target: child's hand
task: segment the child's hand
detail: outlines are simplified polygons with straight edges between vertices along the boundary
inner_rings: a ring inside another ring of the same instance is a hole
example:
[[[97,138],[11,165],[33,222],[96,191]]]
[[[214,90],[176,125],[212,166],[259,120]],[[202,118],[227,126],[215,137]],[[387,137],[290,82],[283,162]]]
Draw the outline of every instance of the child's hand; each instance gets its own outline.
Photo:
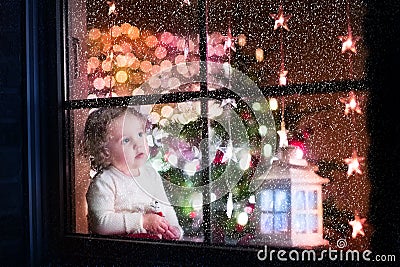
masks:
[[[179,239],[181,234],[179,229],[177,227],[173,226],[169,226],[167,231],[161,235],[165,239],[173,240],[171,239]]]
[[[168,231],[170,226],[166,219],[156,214],[150,213],[146,214],[143,214],[143,227],[149,232],[157,234],[164,234]]]

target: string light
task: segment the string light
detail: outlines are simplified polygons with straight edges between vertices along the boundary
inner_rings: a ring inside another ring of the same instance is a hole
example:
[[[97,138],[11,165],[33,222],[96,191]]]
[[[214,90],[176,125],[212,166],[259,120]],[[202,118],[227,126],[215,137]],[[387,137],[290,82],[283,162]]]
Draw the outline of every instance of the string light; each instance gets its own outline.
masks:
[[[278,13],[274,14],[275,13],[270,13],[270,17],[275,20],[274,29],[275,31],[280,27],[279,39],[280,41],[280,56],[281,60],[280,67],[278,74],[279,78],[278,79],[278,86],[287,86],[287,77],[288,72],[285,68],[285,58],[283,44],[283,33],[282,28],[288,31],[290,30],[287,25],[287,21],[291,18],[291,15],[285,15],[283,11],[283,7],[281,3],[279,7]],[[288,131],[285,127],[284,115],[285,103],[284,105],[285,100],[282,95],[281,114],[281,129],[276,132],[279,136],[279,147],[288,147],[288,142],[287,135]],[[271,108],[271,99],[270,101],[270,106]],[[274,108],[276,106],[272,106]]]
[[[344,161],[348,166],[347,176],[349,177],[353,174],[361,174],[363,173],[360,168],[360,164],[364,159],[364,157],[358,157],[357,152],[355,146],[356,140],[355,136],[356,134],[354,129],[351,134],[353,147],[352,156],[349,158],[344,159]],[[345,108],[344,112],[346,116],[350,114],[353,127],[356,123],[354,113],[362,114],[362,113],[354,91],[350,91],[347,98],[339,98],[340,102],[345,104]],[[343,53],[348,50],[353,53],[357,53],[356,52],[355,44],[359,37],[353,37],[352,32],[350,20],[350,6],[348,0],[347,2],[346,9],[348,29],[348,36],[339,36],[339,38],[343,43],[341,52]],[[349,78],[352,79],[353,77],[353,63],[351,53],[349,55]]]
[[[280,27],[282,27],[288,31],[289,31],[289,29],[287,25],[287,21],[290,19],[291,15],[284,15],[283,10],[282,4],[281,6],[280,4],[279,9],[277,14],[271,13],[270,12],[270,17],[275,20],[274,29],[275,30],[279,28]]]
[[[365,231],[364,233],[363,227],[366,221],[366,218],[361,218],[357,211],[355,211],[355,216],[354,220],[350,221],[349,224],[353,228],[352,231],[352,238],[356,238],[358,235],[365,236]]]

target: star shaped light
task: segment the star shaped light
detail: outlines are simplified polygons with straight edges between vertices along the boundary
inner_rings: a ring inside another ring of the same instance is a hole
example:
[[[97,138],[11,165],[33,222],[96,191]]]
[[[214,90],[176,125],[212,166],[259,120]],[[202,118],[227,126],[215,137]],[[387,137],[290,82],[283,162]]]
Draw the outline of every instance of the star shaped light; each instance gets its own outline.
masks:
[[[184,4],[185,6],[185,3],[188,7],[189,6],[191,5],[190,0],[183,0],[181,4],[181,6],[182,8]]]
[[[356,211],[355,213],[354,220],[350,221],[349,224],[350,225],[351,225],[353,229],[352,232],[352,238],[356,238],[359,233],[361,236],[365,236],[365,231],[364,233],[363,227],[366,221],[366,218],[361,218],[358,212]]]
[[[117,14],[116,9],[115,2],[113,1],[107,1],[107,3],[109,6],[109,8],[108,15],[115,14],[115,15]]]
[[[345,104],[345,115],[348,115],[350,111],[354,112],[354,111],[360,114],[362,113],[361,110],[361,109],[356,99],[356,96],[354,92],[350,90],[349,95],[347,98],[341,98],[340,101],[341,102]]]
[[[235,43],[236,38],[232,36],[230,27],[229,26],[227,36],[223,38],[225,39],[224,46],[224,51],[226,52],[227,49],[232,50],[236,52]]]
[[[352,36],[351,30],[350,29],[347,36],[338,36],[338,37],[342,42],[342,48],[341,52],[344,53],[348,50],[354,53],[356,53],[356,42],[361,38],[358,36]]]
[[[288,72],[289,71],[283,70],[282,69],[279,73],[279,85],[281,86],[285,86],[287,84],[287,80],[286,76]]]
[[[347,176],[350,176],[354,173],[362,174],[362,172],[360,168],[360,162],[364,160],[364,157],[359,157],[358,158],[357,153],[354,149],[351,158],[344,159],[344,161],[348,166]]]
[[[291,15],[284,15],[283,12],[283,8],[281,4],[279,7],[278,13],[276,14],[271,13],[269,14],[271,18],[275,20],[274,29],[275,30],[279,27],[281,26],[288,31],[289,31],[289,29],[287,25],[287,21],[290,19]]]
[[[223,99],[221,103],[220,107],[223,107],[229,104],[229,105],[234,107],[235,109],[237,106],[235,99],[231,99],[229,98],[227,99]]]
[[[222,158],[221,163],[224,163],[231,160],[235,162],[238,162],[237,153],[241,151],[243,148],[238,147],[234,147],[233,144],[232,140],[229,140],[228,143],[229,144],[225,147],[219,147],[216,149],[220,150],[224,154]]]
[[[277,133],[279,136],[279,147],[287,147],[288,145],[288,141],[287,136],[288,130],[285,129],[285,126],[283,121],[281,124],[281,130],[277,131]]]

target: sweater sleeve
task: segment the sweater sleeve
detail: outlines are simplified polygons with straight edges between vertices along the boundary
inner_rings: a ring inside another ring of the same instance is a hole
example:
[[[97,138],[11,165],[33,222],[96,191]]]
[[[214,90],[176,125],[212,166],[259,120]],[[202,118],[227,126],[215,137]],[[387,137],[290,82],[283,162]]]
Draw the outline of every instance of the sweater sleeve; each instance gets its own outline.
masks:
[[[155,185],[157,185],[154,190],[156,190],[155,195],[157,199],[160,203],[160,207],[165,217],[171,226],[174,226],[179,229],[180,233],[180,239],[182,239],[184,232],[181,226],[180,225],[174,208],[170,203],[169,199],[166,194],[162,181],[162,179],[159,173],[154,170],[154,174],[153,174],[156,180]]]
[[[93,180],[92,181],[89,187],[86,195],[88,207],[88,219],[89,229],[91,232],[105,235],[135,233],[146,232],[143,227],[143,218],[141,213],[121,213],[115,212],[114,206],[115,196],[115,186],[111,178],[106,176],[104,177],[98,177]]]

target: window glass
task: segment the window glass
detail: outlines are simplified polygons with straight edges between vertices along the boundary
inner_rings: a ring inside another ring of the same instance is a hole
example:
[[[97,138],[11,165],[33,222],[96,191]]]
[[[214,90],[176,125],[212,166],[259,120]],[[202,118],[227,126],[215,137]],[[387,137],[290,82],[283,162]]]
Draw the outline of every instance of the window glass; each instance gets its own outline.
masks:
[[[87,192],[99,169],[91,170],[91,163],[103,152],[107,162],[110,148],[86,158],[82,152],[85,124],[91,113],[103,108],[132,107],[146,118],[143,140],[149,147],[146,163],[159,175],[168,201],[172,206],[183,233],[182,241],[238,245],[261,234],[295,232],[317,232],[319,219],[324,219],[324,233],[333,233],[332,242],[341,237],[340,221],[356,209],[368,213],[370,186],[366,162],[369,143],[366,110],[369,92],[364,83],[366,50],[362,43],[362,24],[366,5],[360,0],[350,3],[343,1],[292,1],[282,4],[260,0],[248,1],[132,1],[69,0],[67,5],[66,50],[65,122],[66,138],[67,229],[72,233],[89,234],[91,230]],[[291,197],[287,172],[273,177],[269,176],[271,165],[284,162],[278,151],[289,146],[298,148],[287,163],[291,171],[300,169],[330,180],[321,186],[322,199],[318,199],[318,191],[300,190]],[[292,210],[317,210],[321,201],[325,202],[323,214],[296,214],[292,223],[289,216]],[[154,203],[134,208],[141,212],[164,210]],[[352,33],[358,45],[345,47],[346,35]],[[264,190],[265,181],[279,185]],[[276,19],[283,13],[287,20],[282,24]],[[131,230],[136,221],[126,220]],[[199,62],[203,52],[207,62]],[[128,137],[120,140],[127,143],[133,141]],[[100,128],[95,127],[96,134],[101,134]],[[351,165],[357,158],[359,166]]]
[[[274,214],[274,228],[275,232],[284,232],[288,231],[288,214],[284,214],[278,213],[279,214]]]
[[[309,210],[310,209],[316,210],[317,208],[317,191],[313,190],[315,191],[311,191],[307,193],[308,198],[307,202]]]
[[[274,198],[275,204],[275,211],[278,212],[286,212],[288,211],[289,203],[289,196],[288,191],[284,190],[275,190],[275,194]]]
[[[365,57],[367,53],[362,45],[356,45],[356,55],[349,67],[348,58],[341,53],[342,43],[338,36],[345,36],[349,26],[354,37],[362,35],[362,19],[366,11],[365,6],[362,1],[353,1],[349,8],[346,1],[333,1],[328,3],[322,0],[304,1],[291,1],[283,2],[257,0],[253,1],[208,1],[208,30],[210,37],[210,42],[208,46],[208,55],[210,59],[231,64],[254,80],[260,86],[279,85],[280,71],[286,71],[286,84],[298,84],[328,81],[341,81],[351,79],[359,80],[365,78]],[[281,13],[284,18],[283,27],[276,21]],[[346,7],[348,11],[348,20],[346,16]],[[282,9],[280,14],[280,4]]]
[[[295,195],[295,202],[294,200],[295,209],[300,210],[304,210],[305,208],[305,191],[297,191]]]
[[[306,219],[306,215],[304,214],[296,214],[295,217],[294,224],[294,228],[296,233],[305,233],[306,231],[307,226]]]
[[[318,219],[316,214],[309,214],[307,215],[308,231],[312,233],[317,233],[318,231]]]
[[[265,213],[261,215],[261,222],[260,220],[261,228],[261,232],[264,233],[273,233],[273,221],[274,217],[273,214],[269,213]]]
[[[265,189],[260,192],[260,197],[259,204],[261,207],[260,222],[258,219],[254,218],[256,224],[260,223],[261,232],[265,234],[272,233],[284,232],[288,231],[288,225],[289,211],[288,209],[290,200],[288,190],[280,189],[270,190],[272,189]],[[249,216],[254,217],[254,215],[252,214]]]
[[[127,96],[160,93],[166,93],[172,91],[195,91],[199,88],[187,85],[181,80],[179,76],[189,79],[198,71],[195,65],[187,68],[186,63],[199,60],[199,52],[198,19],[196,2],[188,4],[179,4],[168,1],[133,1],[129,0],[115,1],[78,0],[70,2],[70,39],[72,48],[70,52],[70,86],[69,99],[101,98],[115,96]],[[170,71],[173,66],[178,66],[174,71]],[[146,82],[146,86],[140,87]]]
[[[260,200],[261,210],[263,211],[267,211],[272,212],[273,210],[274,205],[273,198],[273,191],[271,190],[266,190],[262,191]]]

